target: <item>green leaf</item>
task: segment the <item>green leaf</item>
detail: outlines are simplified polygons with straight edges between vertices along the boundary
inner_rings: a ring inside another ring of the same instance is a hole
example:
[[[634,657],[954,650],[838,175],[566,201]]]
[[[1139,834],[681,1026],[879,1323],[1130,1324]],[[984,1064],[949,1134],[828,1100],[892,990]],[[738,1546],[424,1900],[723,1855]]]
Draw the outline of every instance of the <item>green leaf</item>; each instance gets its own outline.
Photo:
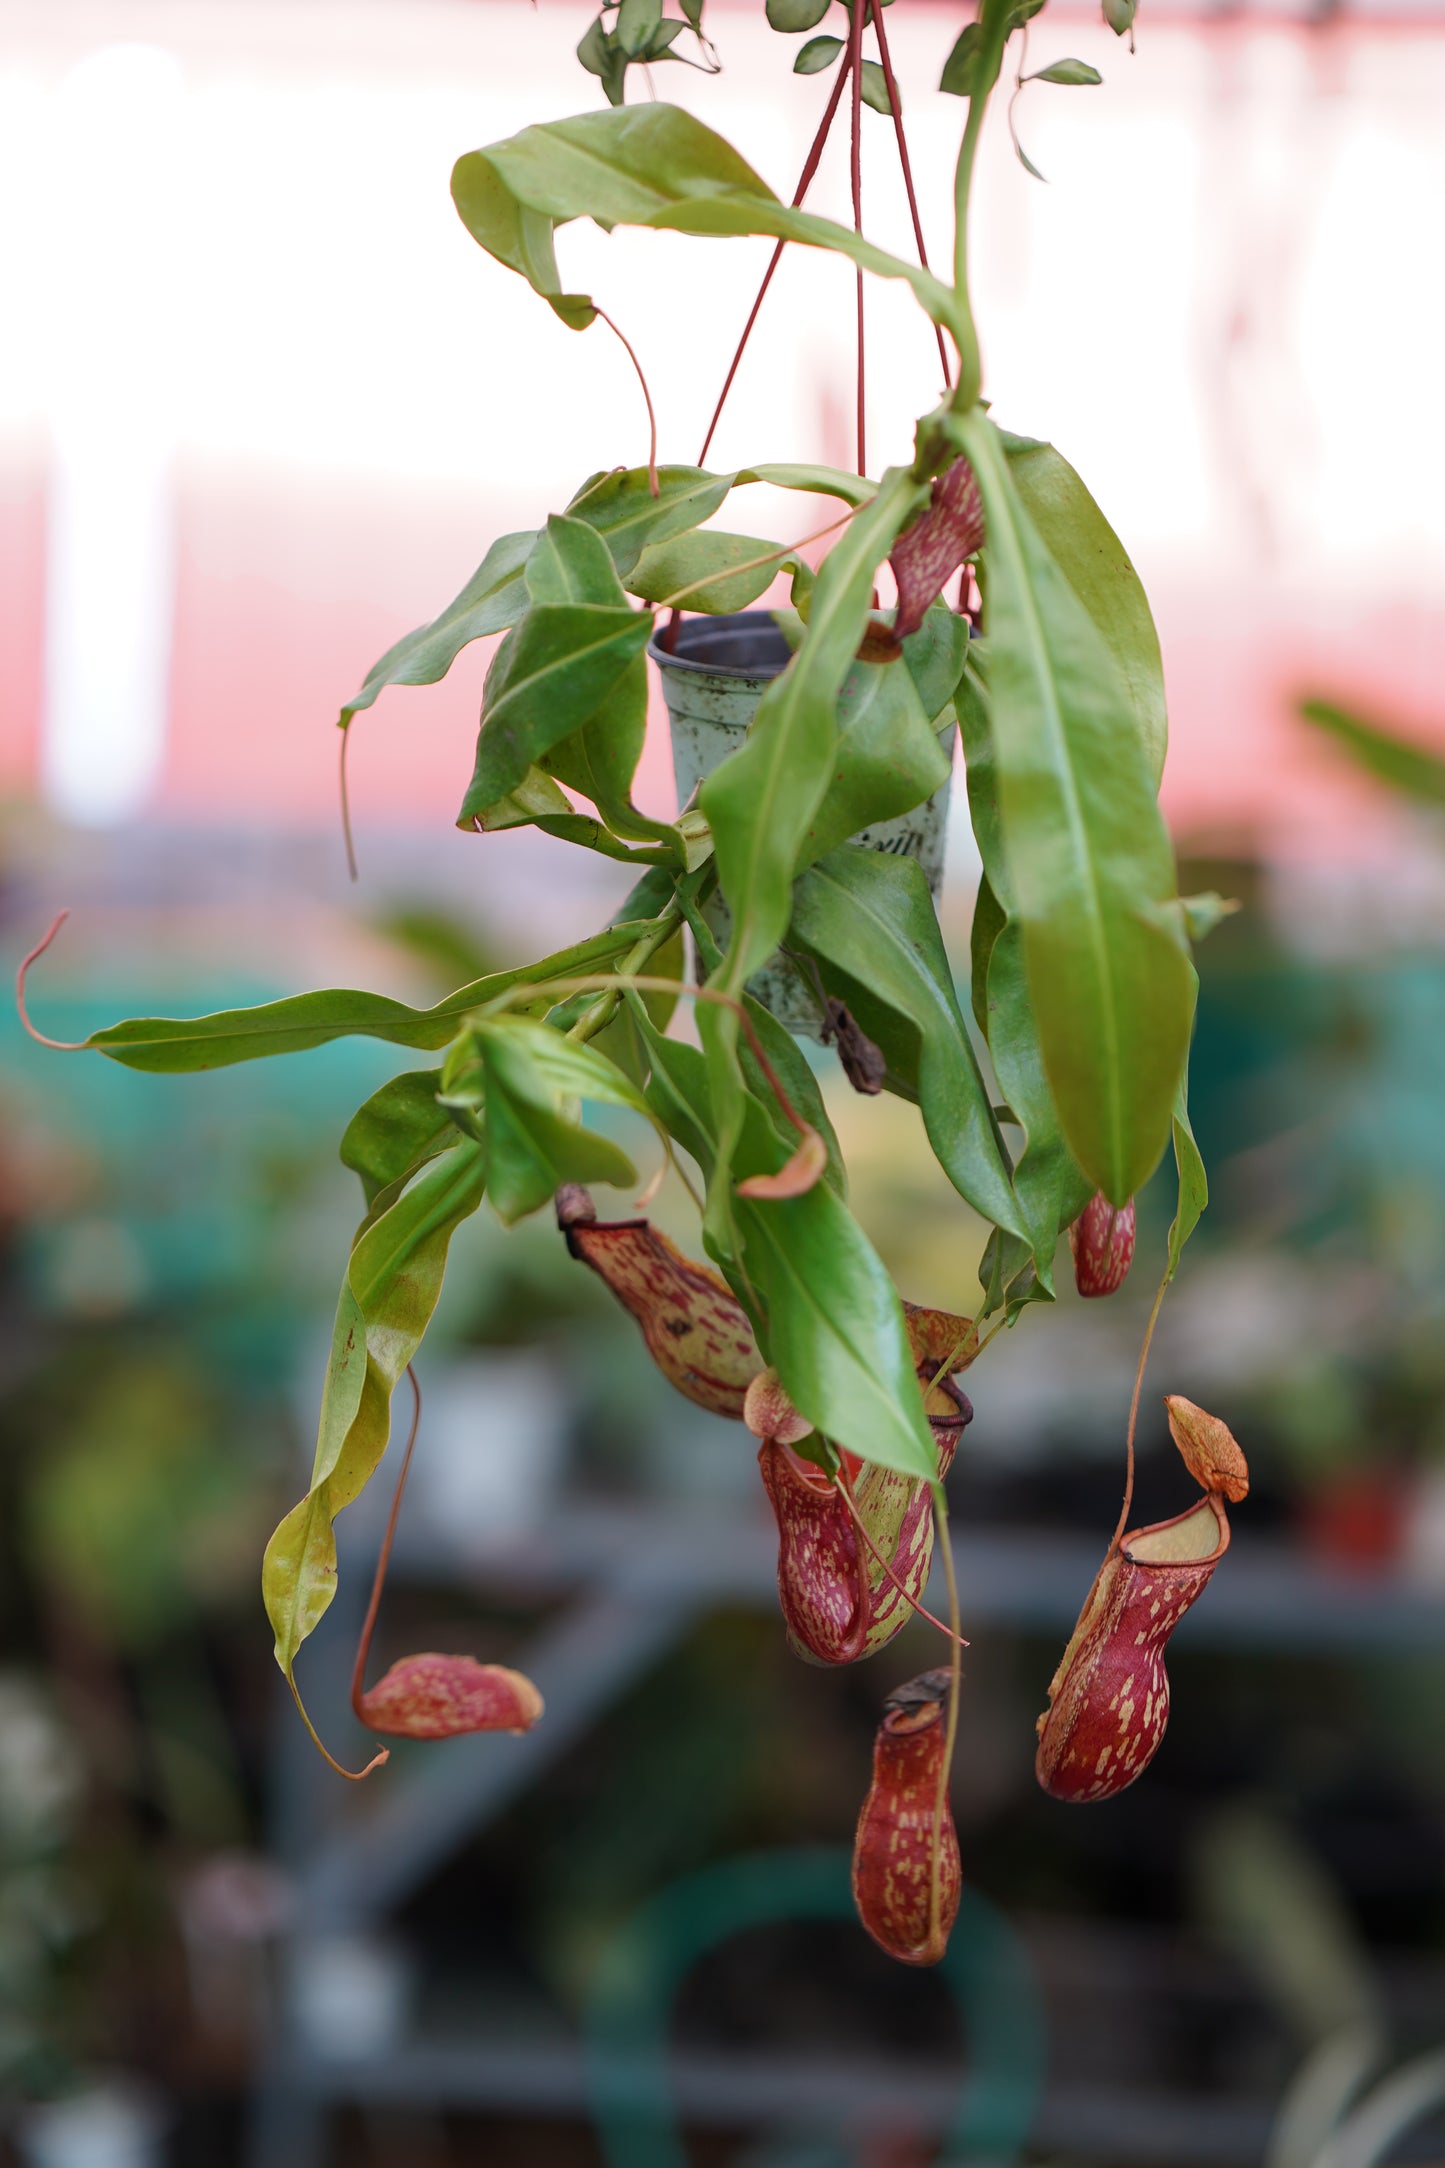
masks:
[[[733,486],[761,483],[799,492],[832,496],[852,506],[860,506],[871,500],[878,487],[870,479],[823,464],[784,462],[763,464],[739,471],[733,479]]]
[[[1326,700],[1311,699],[1301,703],[1300,716],[1335,740],[1362,769],[1403,795],[1426,805],[1445,805],[1445,760],[1422,744],[1355,715]]]
[[[675,838],[676,830],[639,813],[631,801],[631,789],[645,738],[648,683],[645,658],[640,655],[633,659],[608,695],[580,731],[560,742],[542,757],[540,767],[590,798],[615,834],[638,842]],[[680,869],[686,860],[680,841],[675,854]]]
[[[661,23],[662,11],[661,0],[621,0],[616,23],[616,35],[623,52],[634,59],[649,46]]]
[[[546,1203],[563,1182],[628,1184],[638,1179],[632,1161],[614,1142],[582,1126],[580,1102],[585,1098],[627,1107],[652,1120],[651,1111],[635,1084],[594,1048],[571,1041],[549,1026],[522,1017],[504,1016],[476,1024],[451,1048],[442,1072],[442,1103],[465,1118],[475,1134],[485,1137],[488,1194],[499,1217],[509,1226]]]
[[[1118,36],[1123,36],[1132,29],[1137,10],[1137,0],[1102,0],[1102,12],[1107,25]]]
[[[436,619],[399,639],[372,667],[358,693],[341,711],[340,722],[345,728],[354,714],[370,706],[387,685],[427,685],[443,679],[460,650],[471,641],[508,629],[525,613],[528,598],[522,571],[537,539],[533,531],[517,532],[499,537],[465,587]]]
[[[407,1071],[391,1079],[367,1100],[350,1121],[340,1144],[340,1161],[359,1176],[369,1210],[380,1193],[407,1176],[427,1160],[459,1142],[458,1133],[446,1110],[437,1105],[440,1070]]]
[[[914,861],[846,845],[804,874],[796,886],[790,941],[818,959],[827,989],[842,998],[888,1061],[890,1077],[919,1102],[932,1149],[956,1189],[984,1218],[1025,1236],[1029,1228],[1013,1191],[1010,1162],[956,997],[925,876]]]
[[[463,223],[483,247],[550,299],[562,292],[551,240],[553,226],[587,215],[605,227],[628,224],[719,236],[763,234],[841,253],[879,276],[904,280],[933,319],[967,337],[953,291],[917,264],[882,251],[847,227],[784,204],[726,142],[679,107],[658,103],[604,113],[592,113],[531,128],[500,144],[464,155],[453,171],[452,194]]]
[[[956,41],[945,64],[939,87],[942,91],[956,96],[967,97],[971,94],[975,61],[982,41],[982,23],[974,22],[965,26]]]
[[[812,863],[872,823],[889,820],[925,803],[948,780],[952,763],[925,711],[912,674],[904,662],[852,665],[836,705],[837,736],[832,777],[799,854],[799,863]]]
[[[998,771],[979,649],[974,648],[955,702],[963,741],[971,818],[983,866],[972,937],[972,1006],[989,1045],[995,1077],[1025,1140],[1014,1167],[1013,1184],[1028,1231],[1033,1263],[1023,1286],[1017,1284],[1027,1260],[1011,1236],[992,1246],[981,1272],[990,1311],[1007,1300],[1012,1313],[1027,1299],[1054,1299],[1053,1263],[1060,1236],[1092,1195],[1094,1186],[1080,1171],[1066,1145],[1055,1100],[1047,1079],[1025,964],[1023,932],[1013,905],[1000,807]]]
[[[863,103],[885,116],[890,116],[894,109],[889,96],[887,80],[879,63],[866,59],[861,63],[860,76],[860,95]],[[901,94],[899,109],[901,113]]]
[[[1180,1080],[1173,1117],[1172,1136],[1178,1183],[1178,1198],[1176,1212],[1168,1236],[1168,1272],[1171,1280],[1177,1270],[1183,1248],[1199,1221],[1208,1203],[1207,1173],[1193,1134],[1188,1112],[1186,1075]]]
[[[936,726],[953,699],[967,660],[970,633],[968,621],[939,601],[929,608],[918,631],[902,642],[905,664],[915,684],[926,720]]]
[[[794,568],[798,561],[785,546],[758,537],[701,529],[652,546],[643,553],[627,581],[632,592],[655,606],[679,597],[679,605],[695,613],[722,614],[743,610],[764,593],[779,574]]]
[[[155,1073],[193,1073],[260,1058],[305,1051],[347,1036],[371,1037],[404,1046],[437,1051],[451,1042],[463,1017],[516,986],[606,969],[636,944],[643,927],[624,922],[529,966],[489,975],[458,990],[430,1009],[417,1010],[383,996],[349,989],[331,989],[292,997],[249,1009],[227,1011],[191,1020],[136,1018],[92,1033],[84,1044],[129,1068]]]
[[[1104,81],[1098,70],[1088,64],[1074,58],[1065,58],[1021,78],[1023,82],[1041,82],[1072,87],[1098,86]]]
[[[676,18],[664,18],[659,24],[647,46],[638,57],[643,60],[651,61],[678,58],[670,51],[676,39],[690,27],[685,20]]]
[[[1167,718],[1163,672],[1158,637],[1142,584],[1123,546],[1076,472],[1052,446],[1005,436],[1003,441],[1017,491],[1041,540],[1103,638],[1127,688],[1144,747],[1149,773],[1156,787],[1163,773],[1167,744]]]
[[[766,14],[768,23],[775,30],[792,34],[801,33],[813,28],[826,16],[831,0],[766,0]]]
[[[404,636],[373,666],[360,692],[340,713],[343,727],[389,684],[422,685],[442,680],[464,645],[515,626],[526,612],[529,598],[525,569],[541,538],[533,530],[499,537],[463,590],[434,621]],[[658,470],[659,495],[651,497],[648,469],[616,470],[591,478],[568,507],[569,519],[587,524],[602,536],[620,573],[630,572],[644,546],[700,524],[721,507],[735,479],[694,468],[671,466]]]
[[[705,470],[683,466],[661,466],[657,472],[658,494],[653,496],[648,468],[614,469],[590,477],[567,507],[568,516],[594,527],[603,536],[620,577],[626,581],[645,548],[702,524],[720,508],[737,478],[732,475],[713,475]]]
[[[809,40],[798,53],[794,61],[793,72],[799,75],[808,76],[822,72],[832,65],[844,48],[844,41],[834,36],[821,36]]]
[[[762,1048],[797,1111],[823,1138],[828,1158],[824,1179],[846,1200],[847,1176],[841,1150],[818,1080],[798,1041],[761,1003],[746,993],[742,1001]],[[745,1037],[740,1042],[740,1060],[746,1084],[760,1104],[771,1111],[775,1104],[773,1092]],[[781,1140],[790,1151],[798,1141],[780,1114],[769,1114]]]
[[[523,781],[530,764],[589,720],[616,685],[631,661],[640,656],[652,631],[651,615],[622,606],[534,604],[515,632],[502,682],[495,692],[488,685],[473,775],[456,823],[464,828]]]
[[[759,1341],[793,1401],[824,1435],[860,1457],[913,1476],[936,1477],[936,1450],[928,1431],[898,1296],[880,1260],[840,1196],[825,1180],[797,1199],[764,1202],[737,1199],[737,1223],[744,1239],[747,1276],[761,1306]],[[649,1095],[659,1116],[704,1169],[719,1144],[705,1061],[696,1049],[652,1033],[648,1042],[654,1070]],[[740,1175],[776,1170],[788,1151],[753,1095],[747,1093],[736,1165]]]
[[[553,514],[537,538],[523,574],[532,604],[561,606],[569,604],[627,608],[627,599],[604,538],[588,522],[575,517]]]
[[[276,1660],[289,1680],[296,1654],[333,1599],[336,1583],[335,1516],[362,1491],[383,1455],[389,1433],[391,1392],[422,1340],[440,1292],[449,1242],[457,1226],[478,1207],[484,1189],[482,1151],[466,1144],[424,1172],[385,1214],[366,1225],[353,1247],[341,1289],[323,1397],[309,1493],[281,1522],[267,1546],[262,1575],[264,1603],[274,1631]]]
[[[1036,532],[1016,492],[994,424],[978,409],[953,418],[953,428],[979,479],[986,510],[985,605],[989,679],[1010,900],[1023,930],[1027,972],[1045,1065],[1068,1144],[1084,1173],[1115,1205],[1125,1204],[1148,1178],[1169,1136],[1175,1091],[1189,1042],[1191,968],[1176,906],[1173,860],[1129,695],[1106,644]]]
[[[971,974],[971,1007],[979,1029],[987,1042],[990,1036],[990,1018],[988,994],[988,976],[994,945],[999,935],[1008,922],[1006,913],[995,894],[986,866],[981,874],[972,918],[970,948]]]
[[[600,13],[588,27],[576,49],[577,58],[588,72],[601,78],[607,75],[611,50],[611,39]]]

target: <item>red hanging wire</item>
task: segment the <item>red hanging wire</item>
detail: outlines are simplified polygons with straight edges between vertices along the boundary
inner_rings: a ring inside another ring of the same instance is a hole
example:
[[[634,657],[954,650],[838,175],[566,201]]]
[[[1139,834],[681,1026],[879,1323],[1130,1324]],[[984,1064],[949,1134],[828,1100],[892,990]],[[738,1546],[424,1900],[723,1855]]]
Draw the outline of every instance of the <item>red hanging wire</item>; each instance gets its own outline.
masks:
[[[777,243],[746,322],[718,398],[698,459],[699,467],[704,463],[725,404],[765,297],[787,244],[781,238]],[[851,54],[846,54],[831,92],[792,201],[792,208],[801,208],[814,178],[851,69]]]
[[[851,76],[850,173],[855,232],[862,234],[861,136],[862,42],[865,0],[852,0],[848,53]],[[856,390],[857,467],[860,476],[866,475],[866,346],[864,275],[860,265],[856,272],[857,335]]]
[[[884,24],[884,9],[874,1],[870,11],[877,41],[880,61],[890,102],[902,173],[920,261],[923,268],[929,269],[927,249],[914,185],[901,110],[901,106]],[[952,380],[947,348],[942,327],[934,325],[945,387],[950,386]]]

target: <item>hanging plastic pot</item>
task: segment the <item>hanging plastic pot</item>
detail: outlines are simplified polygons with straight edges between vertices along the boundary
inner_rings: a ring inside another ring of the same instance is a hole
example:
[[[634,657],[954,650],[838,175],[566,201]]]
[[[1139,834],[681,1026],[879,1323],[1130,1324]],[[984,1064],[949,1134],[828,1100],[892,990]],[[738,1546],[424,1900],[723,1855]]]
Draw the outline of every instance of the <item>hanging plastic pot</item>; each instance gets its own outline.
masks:
[[[670,653],[656,637],[647,650],[659,670],[668,711],[679,807],[688,805],[698,787],[743,740],[769,683],[784,671],[792,654],[770,611],[754,610],[719,616],[702,616],[682,622]],[[937,901],[942,883],[950,784],[946,780],[929,800],[906,814],[861,830],[850,839],[855,844],[917,859]],[[812,986],[781,958],[768,965],[751,980],[749,989],[791,1032],[821,1039],[824,1020]],[[714,896],[705,914],[720,943],[725,942],[730,924],[725,903]],[[951,720],[938,739],[950,758],[956,726]]]

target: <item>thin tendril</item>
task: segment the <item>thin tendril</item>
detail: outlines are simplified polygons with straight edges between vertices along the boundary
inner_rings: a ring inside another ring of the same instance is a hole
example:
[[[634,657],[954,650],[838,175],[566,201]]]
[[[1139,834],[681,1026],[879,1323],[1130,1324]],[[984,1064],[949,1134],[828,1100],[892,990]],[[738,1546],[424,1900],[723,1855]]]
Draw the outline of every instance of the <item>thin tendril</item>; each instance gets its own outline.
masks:
[[[306,1709],[293,1675],[288,1668],[285,1676],[301,1719],[316,1748],[333,1771],[350,1782],[360,1782],[389,1760],[391,1751],[384,1747],[359,1771],[350,1770],[336,1760],[322,1741]]]
[[[748,317],[718,398],[698,459],[699,467],[704,463],[724,407],[767,292],[787,244],[781,238],[777,243]],[[800,208],[816,173],[851,67],[851,57],[846,53],[804,166],[792,203],[793,208]]]
[[[418,1433],[422,1407],[422,1394],[414,1367],[408,1363],[407,1374],[413,1391],[413,1411],[411,1424],[378,1557],[368,1608],[360,1634],[350,1690],[351,1706],[358,1719],[365,1724],[367,1720],[362,1704],[364,1677],[389,1565],[403,1497]]]
[[[1173,1268],[1167,1267],[1157,1290],[1144,1335],[1134,1382],[1126,1438],[1126,1482],[1119,1519],[1106,1556],[1111,1556],[1118,1548],[1124,1534],[1132,1504],[1135,1474],[1135,1442],[1138,1412],[1144,1375],[1153,1335]]]
[[[873,1557],[895,1589],[917,1615],[935,1627],[948,1638],[952,1638],[949,1626],[910,1593],[877,1546],[843,1477],[842,1467],[833,1480],[859,1532]],[[964,1640],[963,1646],[971,1645]]]
[[[956,1742],[962,1679],[961,1652],[963,1645],[956,1574],[949,1531],[947,1501],[941,1480],[932,1485],[937,1548],[942,1552],[949,1599],[949,1615],[952,1637],[949,1702],[946,1718],[945,1745],[935,1799],[930,1905],[930,1942],[938,1933],[940,1924],[943,1839],[944,1820],[948,1812],[948,1789]]]
[[[628,354],[638,378],[645,402],[649,421],[650,441],[648,468],[650,494],[656,499],[660,493],[658,474],[658,435],[655,409],[646,377],[634,348],[614,320],[603,309],[594,305],[596,316],[612,330]]]
[[[69,915],[69,911],[67,907],[58,913],[40,942],[31,949],[18,965],[16,980],[16,1006],[22,1025],[30,1037],[38,1043],[55,1050],[80,1051],[88,1049],[89,1041],[62,1042],[43,1033],[31,1022],[26,1005],[26,985],[29,968],[47,950]]]
[[[341,820],[349,878],[354,884],[360,879],[355,849],[349,799],[348,776],[348,752],[350,729],[349,724],[342,727],[339,763],[339,788]]]

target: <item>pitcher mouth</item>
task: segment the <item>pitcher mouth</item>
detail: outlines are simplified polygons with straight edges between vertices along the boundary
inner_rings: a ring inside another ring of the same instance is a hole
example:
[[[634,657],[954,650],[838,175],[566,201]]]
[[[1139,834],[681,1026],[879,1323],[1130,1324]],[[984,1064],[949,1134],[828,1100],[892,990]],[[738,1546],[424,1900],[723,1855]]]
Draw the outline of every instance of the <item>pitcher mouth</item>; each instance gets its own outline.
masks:
[[[671,651],[664,646],[665,633],[656,633],[648,643],[647,654],[659,668],[765,684],[780,675],[791,659],[791,651],[770,610],[758,609],[717,616],[699,616],[681,621]]]

